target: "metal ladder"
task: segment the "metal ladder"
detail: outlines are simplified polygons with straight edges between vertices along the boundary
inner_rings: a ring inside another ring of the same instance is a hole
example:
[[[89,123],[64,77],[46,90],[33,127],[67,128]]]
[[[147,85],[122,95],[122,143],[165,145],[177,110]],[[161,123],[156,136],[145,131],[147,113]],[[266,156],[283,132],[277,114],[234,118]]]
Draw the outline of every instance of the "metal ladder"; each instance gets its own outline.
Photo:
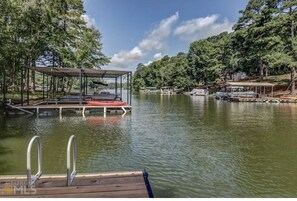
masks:
[[[32,187],[35,183],[38,178],[42,175],[42,149],[40,141],[40,137],[38,136],[34,136],[29,143],[27,149],[27,178],[28,188]],[[32,146],[35,140],[37,140],[38,144],[38,171],[35,176],[32,177],[31,174],[31,152]]]
[[[42,148],[39,136],[34,136],[30,141],[27,148],[27,182],[28,188],[34,186],[36,181],[41,177],[42,173]],[[76,142],[75,137],[74,135],[70,136],[70,137],[68,141],[67,152],[67,186],[71,185],[76,175]],[[32,178],[31,169],[31,152],[32,146],[35,141],[37,141],[38,145],[38,172]],[[72,166],[73,170],[71,173],[71,145],[73,148],[73,164]]]
[[[76,143],[75,136],[73,135],[69,138],[68,142],[67,151],[67,186],[70,186],[72,183],[76,175]],[[73,143],[73,170],[70,174],[71,162],[70,160],[71,156],[71,146]]]

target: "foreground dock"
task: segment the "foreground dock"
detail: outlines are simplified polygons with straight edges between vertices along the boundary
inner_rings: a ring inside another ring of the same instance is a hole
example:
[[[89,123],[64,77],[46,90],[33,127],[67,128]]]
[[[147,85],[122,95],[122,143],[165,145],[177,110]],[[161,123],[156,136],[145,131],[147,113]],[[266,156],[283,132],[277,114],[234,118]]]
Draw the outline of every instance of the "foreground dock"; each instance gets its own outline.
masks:
[[[0,197],[20,197],[67,198],[133,198],[154,197],[148,180],[148,175],[145,170],[125,172],[105,173],[84,173],[78,174],[76,170],[76,139],[73,134],[69,139],[67,147],[67,163],[66,174],[62,175],[43,175],[42,168],[42,150],[41,141],[39,136],[34,136],[29,142],[27,150],[27,175],[21,176],[0,176]],[[36,142],[38,146],[38,171],[33,177],[31,169],[31,152],[32,146]],[[72,166],[71,163],[71,151],[72,153]]]
[[[27,176],[0,176],[0,197],[9,197],[7,198],[15,197],[36,198],[40,197],[45,198],[114,198],[143,198],[154,197],[148,180],[148,175],[145,170],[141,171],[122,172],[114,173],[103,173],[81,174],[77,174],[72,182],[71,186],[67,186],[67,175],[43,175],[36,181],[35,185],[29,188],[26,186]]]

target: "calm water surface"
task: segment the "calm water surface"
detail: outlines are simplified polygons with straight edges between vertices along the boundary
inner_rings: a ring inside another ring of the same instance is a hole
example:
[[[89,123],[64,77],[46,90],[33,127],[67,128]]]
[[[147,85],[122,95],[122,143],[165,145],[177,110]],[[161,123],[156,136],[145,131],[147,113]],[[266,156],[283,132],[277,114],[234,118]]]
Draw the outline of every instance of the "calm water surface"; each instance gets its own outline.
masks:
[[[76,135],[78,152],[77,159],[78,172],[98,172],[132,170],[145,168],[148,172],[151,185],[156,197],[297,197],[297,105],[279,104],[234,103],[219,101],[212,98],[180,96],[140,95],[133,95],[133,112],[123,117],[119,116],[109,116],[105,119],[99,115],[95,116],[88,115],[85,119],[78,115],[72,115],[64,116],[61,120],[57,115],[49,117],[19,116],[0,117],[0,175],[26,174],[26,146],[32,136],[41,135],[43,146],[43,170],[44,174],[59,173],[66,173],[66,148],[68,139],[71,134]]]

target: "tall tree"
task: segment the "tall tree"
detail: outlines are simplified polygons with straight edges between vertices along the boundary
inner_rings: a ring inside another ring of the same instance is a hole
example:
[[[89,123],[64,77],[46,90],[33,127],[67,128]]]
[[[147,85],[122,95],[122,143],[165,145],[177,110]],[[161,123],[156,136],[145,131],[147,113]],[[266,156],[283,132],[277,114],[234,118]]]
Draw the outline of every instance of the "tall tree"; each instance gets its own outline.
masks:
[[[11,86],[14,86],[20,75],[21,70],[26,66],[33,66],[37,63],[41,63],[45,65],[57,66],[80,67],[90,68],[94,67],[101,68],[99,67],[106,64],[110,61],[102,52],[101,33],[93,27],[88,27],[83,17],[85,13],[82,0],[53,0],[49,1],[31,0],[4,0],[0,2],[0,65],[6,64],[9,77],[8,81]],[[34,89],[34,81],[32,84]],[[32,76],[34,79],[34,72]]]
[[[273,20],[275,17],[277,6],[277,0],[250,0],[245,10],[241,11],[242,16],[234,26],[235,33],[233,38],[234,45],[239,54],[240,59],[240,63],[243,67],[243,69],[251,74],[256,72],[260,72],[259,73],[261,80],[263,80],[264,74],[264,69],[268,69],[267,62],[265,59],[269,54],[271,54],[280,41],[279,37],[275,35],[276,26]]]

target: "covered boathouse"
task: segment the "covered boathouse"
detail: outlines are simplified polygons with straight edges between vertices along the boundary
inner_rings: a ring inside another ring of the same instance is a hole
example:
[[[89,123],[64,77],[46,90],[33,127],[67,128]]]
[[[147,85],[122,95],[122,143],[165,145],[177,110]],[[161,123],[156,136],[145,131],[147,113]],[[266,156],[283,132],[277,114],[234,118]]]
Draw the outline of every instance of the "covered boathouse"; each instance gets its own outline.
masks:
[[[5,109],[5,114],[13,114],[36,113],[38,114],[45,111],[48,112],[58,111],[61,116],[63,111],[70,111],[83,114],[93,112],[103,112],[105,117],[107,113],[124,113],[131,112],[131,93],[132,71],[105,70],[101,69],[66,68],[56,67],[28,67],[24,69],[27,73],[21,72],[20,97],[18,100],[14,99],[14,100],[7,98],[7,87],[5,73],[3,73],[3,86],[2,88],[3,98],[2,102]],[[75,78],[79,80],[78,89],[75,93],[64,93],[62,94],[58,92],[58,82],[66,78]],[[41,93],[36,97],[37,92],[32,99],[32,90],[30,84],[32,81],[32,73],[38,73],[42,75]],[[114,92],[106,91],[99,93],[91,93],[88,91],[90,83],[94,84],[105,85],[112,84],[112,88],[114,88]],[[109,84],[105,84],[107,80]]]

